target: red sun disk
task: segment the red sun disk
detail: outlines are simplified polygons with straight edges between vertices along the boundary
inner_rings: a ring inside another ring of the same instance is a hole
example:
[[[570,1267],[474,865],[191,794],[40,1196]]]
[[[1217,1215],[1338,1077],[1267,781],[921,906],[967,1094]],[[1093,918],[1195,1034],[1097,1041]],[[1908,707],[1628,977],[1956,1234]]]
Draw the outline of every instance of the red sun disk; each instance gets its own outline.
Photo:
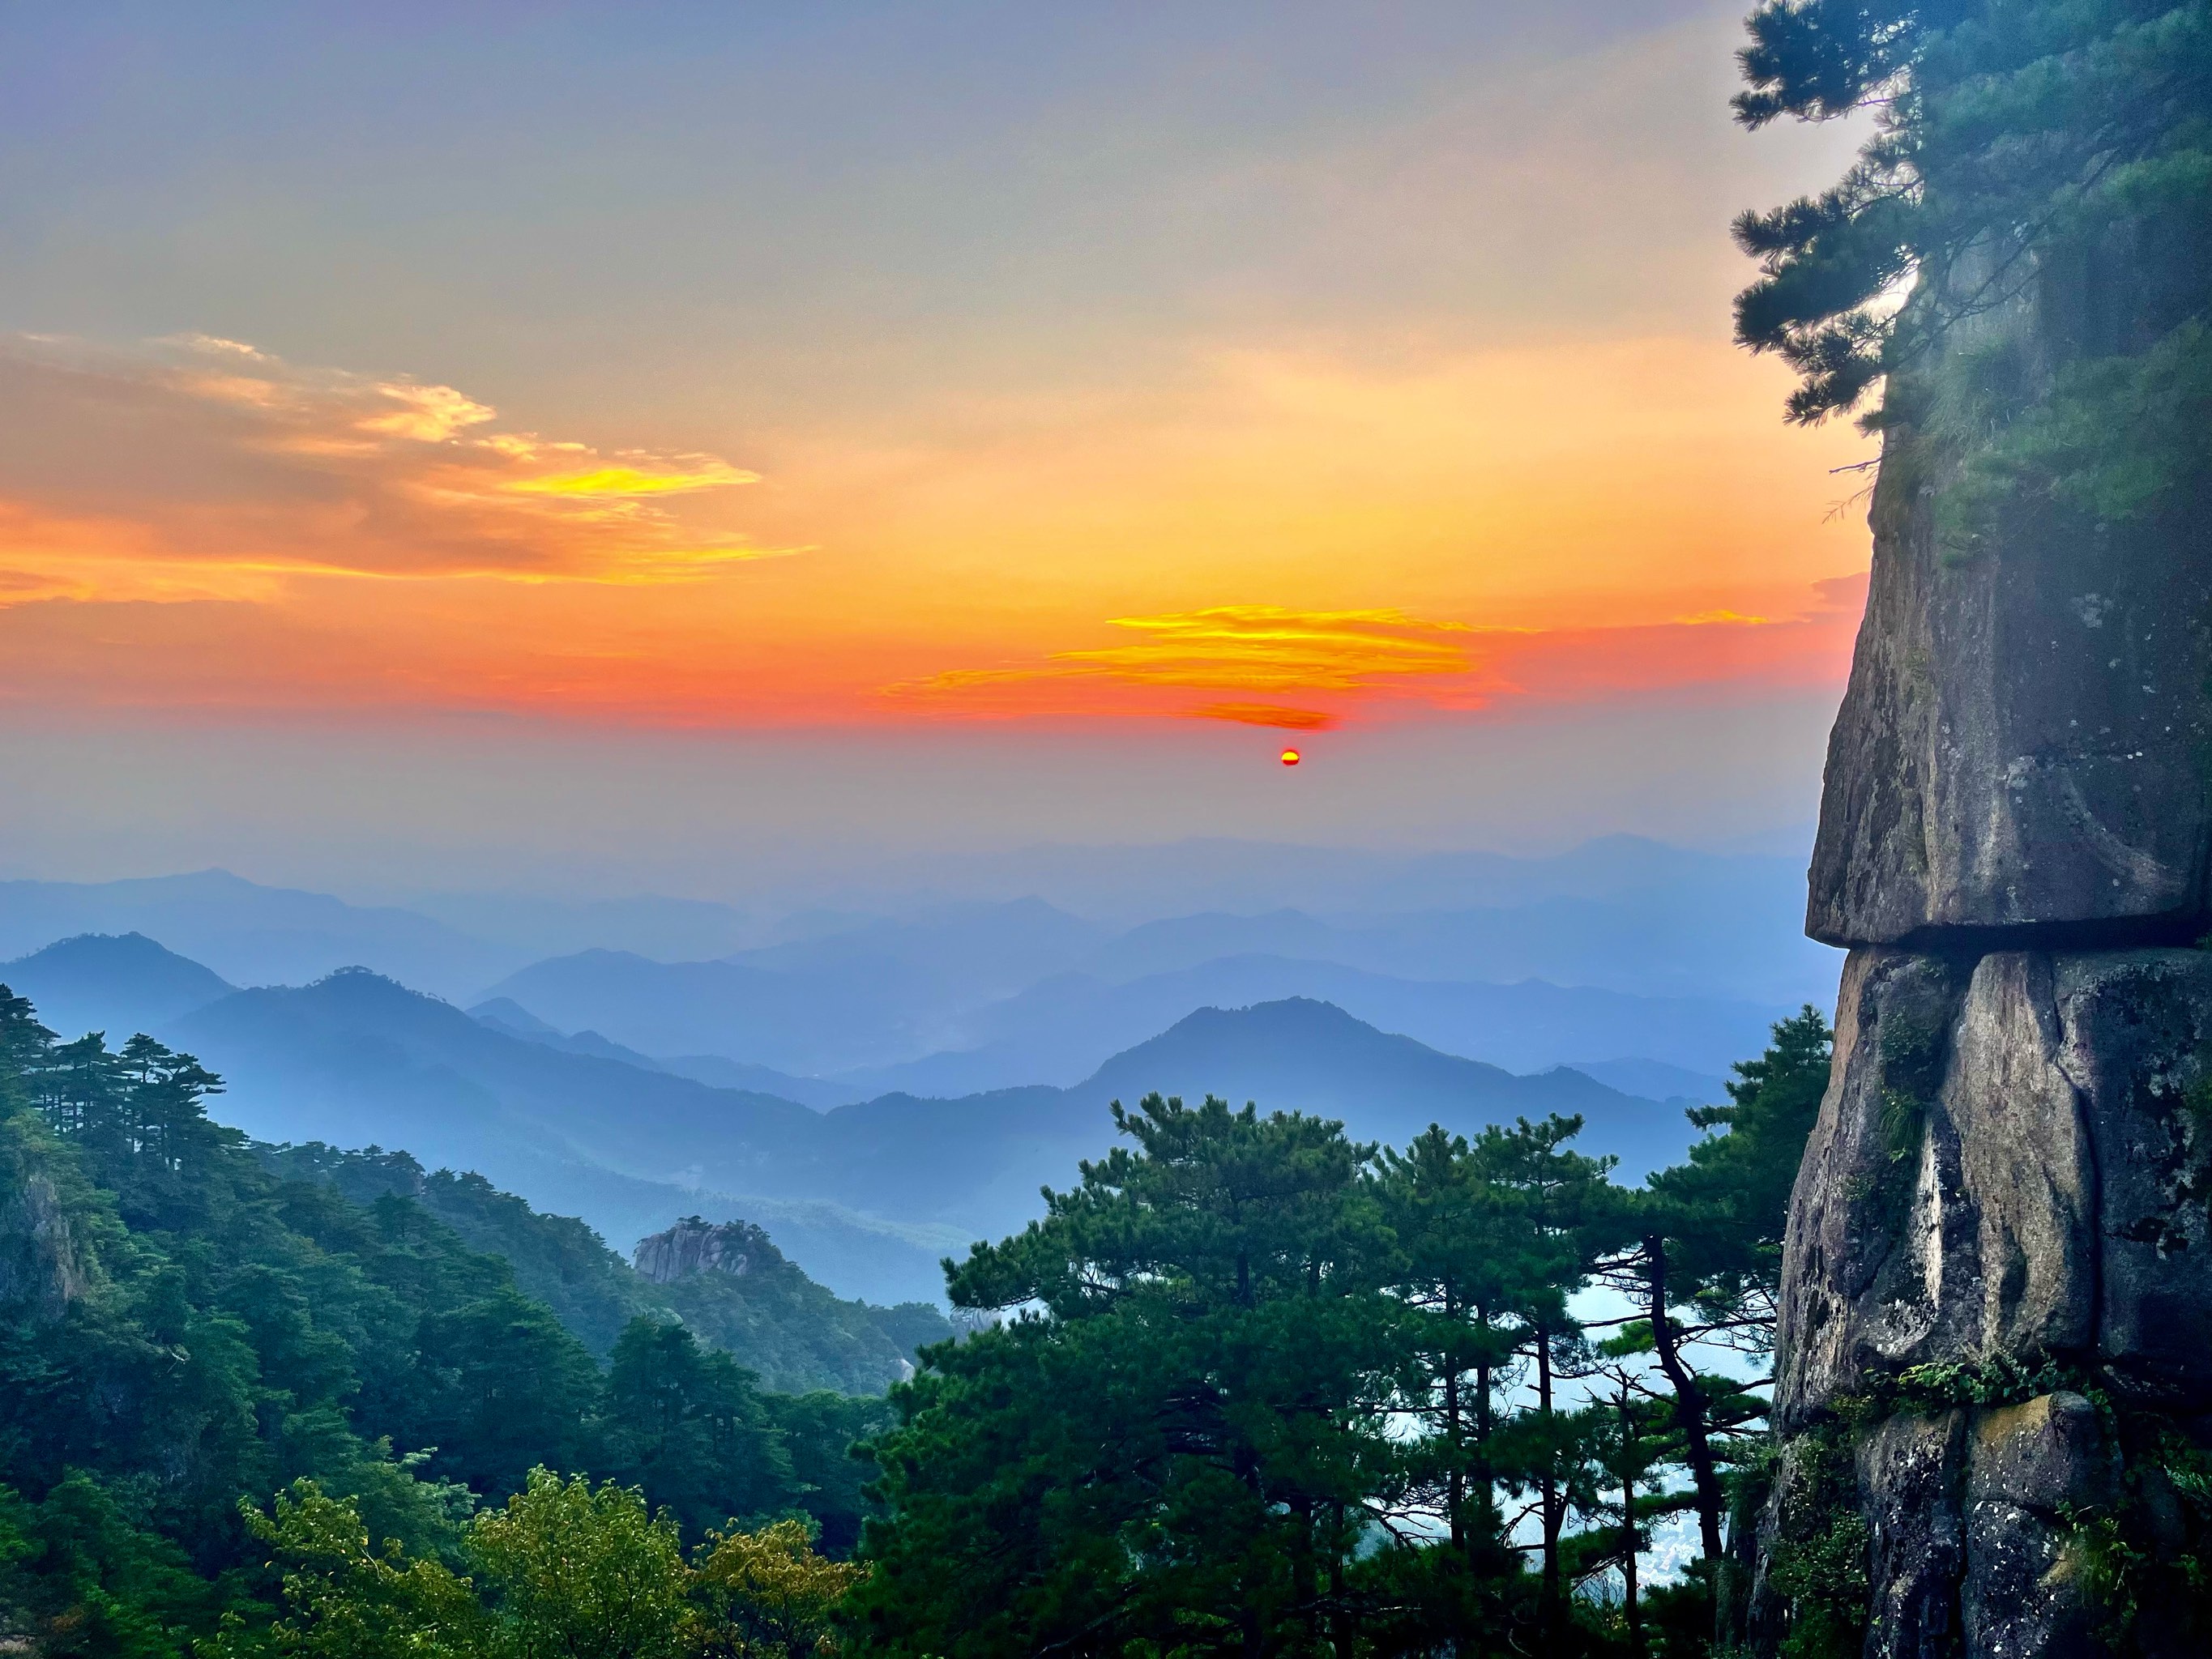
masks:
[[[1298,750],[1295,749],[1285,749],[1280,755],[1281,763],[1286,767],[1295,767],[1299,763],[1302,757]]]

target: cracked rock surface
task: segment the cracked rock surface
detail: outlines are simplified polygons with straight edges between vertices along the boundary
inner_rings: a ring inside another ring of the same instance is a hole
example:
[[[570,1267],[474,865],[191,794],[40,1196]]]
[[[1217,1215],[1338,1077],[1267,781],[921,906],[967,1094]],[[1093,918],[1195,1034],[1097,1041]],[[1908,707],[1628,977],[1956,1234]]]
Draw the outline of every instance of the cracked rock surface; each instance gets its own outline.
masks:
[[[2177,547],[2172,532],[2105,527],[2090,535],[2047,514],[2011,525],[2001,550],[1963,559],[1942,548],[1934,529],[1931,491],[1886,465],[1873,512],[1875,538],[1869,592],[1846,695],[1832,733],[1808,896],[1808,933],[1829,944],[1958,945],[1957,933],[1981,934],[1983,949],[2041,932],[2076,944],[2182,943],[2197,938],[2212,920],[2212,550],[2200,525]]]
[[[2100,1611],[2084,1577],[2086,1522],[2126,1510],[2115,1425],[2130,1411],[2186,1426],[2212,1411],[2212,952],[2176,949],[1993,952],[1970,959],[1872,946],[1852,953],[1842,982],[1834,1073],[1799,1177],[1784,1256],[1774,1417],[1786,1447],[1764,1524],[1771,1563],[1790,1511],[1793,1443],[1890,1402],[1855,1439],[1857,1512],[1868,1530],[1869,1655],[2053,1656],[2104,1652]],[[1915,1370],[2030,1397],[1959,1410],[1915,1401]],[[1753,1587],[1754,1648],[1775,1652],[1784,1622],[1765,1573]],[[2200,1651],[2148,1617],[2134,1638],[2143,1652]],[[2100,1407],[2072,1384],[2089,1376],[2105,1395]]]

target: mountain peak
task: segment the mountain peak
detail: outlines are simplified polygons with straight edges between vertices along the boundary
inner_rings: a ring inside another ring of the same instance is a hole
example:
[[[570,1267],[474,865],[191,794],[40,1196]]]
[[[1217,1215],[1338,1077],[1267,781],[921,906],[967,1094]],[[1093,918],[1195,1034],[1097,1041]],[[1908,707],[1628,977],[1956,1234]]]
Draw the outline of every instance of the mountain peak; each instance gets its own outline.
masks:
[[[1115,1055],[1070,1094],[1084,1103],[1134,1103],[1152,1091],[1194,1100],[1210,1093],[1239,1104],[1254,1100],[1265,1110],[1302,1111],[1342,1121],[1355,1137],[1403,1146],[1434,1123],[1469,1136],[1491,1125],[1558,1114],[1583,1116],[1586,1147],[1614,1153],[1632,1176],[1678,1158],[1689,1136],[1679,1116],[1652,1102],[1626,1095],[1579,1072],[1561,1068],[1527,1076],[1429,1048],[1410,1037],[1382,1032],[1330,1002],[1291,996],[1237,1009],[1201,1008],[1156,1037]]]
[[[0,964],[0,980],[32,1000],[48,1024],[61,1031],[149,1030],[231,994],[235,988],[210,969],[136,931],[121,933],[85,933],[62,939],[13,962]]]
[[[743,1219],[713,1224],[692,1214],[663,1231],[638,1241],[632,1257],[635,1270],[653,1284],[663,1285],[709,1272],[739,1278],[781,1264],[786,1259],[763,1229]]]

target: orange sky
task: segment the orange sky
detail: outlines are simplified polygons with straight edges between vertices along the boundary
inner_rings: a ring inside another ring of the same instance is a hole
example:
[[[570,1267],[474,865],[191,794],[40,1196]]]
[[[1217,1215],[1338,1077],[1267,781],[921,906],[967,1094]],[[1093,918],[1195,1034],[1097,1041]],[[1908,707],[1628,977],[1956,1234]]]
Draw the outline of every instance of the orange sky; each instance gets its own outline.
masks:
[[[42,9],[20,20],[0,88],[0,874],[116,875],[217,862],[316,884],[341,864],[374,883],[538,880],[713,892],[764,847],[918,848],[1225,836],[1535,849],[1622,830],[1714,845],[1801,845],[1864,589],[1863,437],[1782,422],[1788,374],[1729,343],[1729,300],[1750,274],[1729,222],[1833,180],[1857,144],[1847,124],[1741,131],[1729,115],[1746,0],[1191,3],[673,5]]]
[[[1867,451],[1849,428],[1793,431],[1776,419],[1783,378],[1716,338],[1572,340],[1364,360],[1354,350],[1198,353],[1169,392],[966,402],[916,414],[898,443],[822,422],[744,454],[581,442],[436,380],[290,364],[241,343],[193,336],[125,349],[21,340],[0,361],[0,390],[23,442],[0,467],[0,691],[13,700],[118,708],[504,710],[686,728],[1111,715],[1316,724],[1614,697],[1692,684],[1798,689],[1837,682],[1847,659],[1865,535],[1845,465]]]

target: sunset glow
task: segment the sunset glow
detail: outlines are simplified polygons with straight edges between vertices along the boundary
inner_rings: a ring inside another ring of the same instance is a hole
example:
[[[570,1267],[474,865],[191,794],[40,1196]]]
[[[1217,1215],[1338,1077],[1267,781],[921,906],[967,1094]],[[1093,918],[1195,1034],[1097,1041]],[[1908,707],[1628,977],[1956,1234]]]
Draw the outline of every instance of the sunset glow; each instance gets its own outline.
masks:
[[[1805,431],[1777,418],[1790,374],[1730,342],[1731,214],[1831,173],[1843,134],[1747,139],[1725,106],[1734,5],[1494,15],[1420,6],[1383,31],[1300,7],[1276,28],[1182,15],[1135,33],[1090,14],[922,22],[969,46],[936,64],[921,104],[901,28],[841,30],[824,15],[728,16],[662,40],[455,15],[436,48],[385,60],[365,20],[349,44],[151,24],[181,102],[163,116],[113,64],[82,89],[118,148],[30,135],[40,204],[82,205],[13,241],[0,332],[0,702],[21,727],[414,732],[489,720],[545,738],[655,732],[732,743],[799,733],[1064,744],[1110,770],[1218,732],[1334,732],[1331,776],[1387,732],[1474,733],[1532,720],[1571,720],[1595,744],[1619,716],[1680,708],[1679,744],[1729,766],[1699,722],[1836,695],[1848,659],[1869,550],[1859,489],[1872,443],[1843,422]],[[219,109],[257,132],[247,170]],[[1018,767],[977,799],[1026,787]],[[1386,832],[1385,790],[1360,798]]]
[[[684,726],[1097,717],[1194,717],[1299,728],[1729,683],[1742,692],[1833,681],[1849,647],[1850,534],[1822,520],[1835,486],[1819,460],[1853,450],[1849,434],[1778,433],[1768,374],[1725,357],[1685,388],[1683,349],[1646,343],[1597,357],[1577,345],[1375,384],[1340,368],[1240,366],[1200,465],[1194,428],[1095,422],[1024,439],[1018,468],[995,445],[898,471],[860,448],[840,468],[827,434],[774,470],[700,452],[613,451],[520,428],[489,404],[448,386],[291,366],[240,342],[198,340],[106,351],[24,342],[0,359],[0,389],[42,441],[0,461],[7,556],[0,592],[9,694],[20,702],[61,691],[108,705],[488,709]],[[1644,397],[1700,399],[1668,424],[1621,397],[1621,374],[1643,374]],[[1541,429],[1491,414],[1501,398],[1554,405]]]

